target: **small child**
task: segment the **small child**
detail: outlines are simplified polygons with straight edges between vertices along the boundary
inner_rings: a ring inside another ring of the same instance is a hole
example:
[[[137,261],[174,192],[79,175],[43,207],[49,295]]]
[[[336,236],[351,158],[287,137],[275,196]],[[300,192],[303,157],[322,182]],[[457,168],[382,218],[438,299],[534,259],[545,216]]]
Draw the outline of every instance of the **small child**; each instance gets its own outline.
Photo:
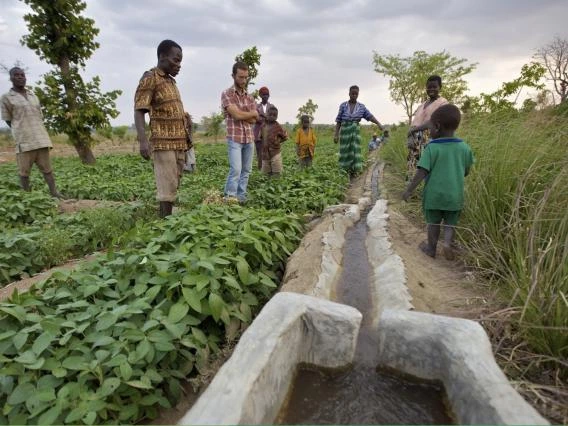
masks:
[[[278,115],[278,109],[273,105],[268,108],[265,121],[262,125],[260,132],[262,143],[262,160],[261,169],[262,173],[272,177],[279,177],[282,172],[283,167],[282,163],[281,144],[287,140],[288,136],[286,132],[277,121]]]
[[[377,134],[373,134],[372,137],[372,138],[368,145],[368,151],[372,151],[376,150],[379,146],[381,141],[379,141],[381,140],[376,138],[378,138]]]
[[[474,156],[469,146],[462,140],[455,137],[454,133],[458,127],[461,119],[460,111],[455,105],[447,104],[435,110],[431,117],[430,132],[432,139],[425,149],[418,163],[415,176],[402,195],[403,200],[407,201],[411,194],[422,180],[426,179],[425,187],[423,193],[423,211],[427,224],[427,242],[422,242],[418,247],[428,256],[435,257],[437,244],[440,235],[441,221],[445,221],[444,230],[443,255],[447,260],[454,260],[454,254],[451,246],[460,214],[464,204],[464,177],[468,175],[474,161]]]
[[[310,117],[307,115],[301,115],[301,123],[302,127],[297,130],[296,137],[296,151],[301,169],[302,168],[311,167],[315,152],[316,138],[314,131],[310,126]]]
[[[186,152],[186,159],[183,171],[187,173],[193,173],[196,169],[196,163],[195,152],[193,144],[193,131],[192,118],[189,113],[185,112],[184,115],[184,124],[186,132],[188,144],[188,149]]]
[[[381,142],[384,146],[388,141],[390,136],[389,132],[390,131],[385,129],[383,132],[383,135],[381,139]]]

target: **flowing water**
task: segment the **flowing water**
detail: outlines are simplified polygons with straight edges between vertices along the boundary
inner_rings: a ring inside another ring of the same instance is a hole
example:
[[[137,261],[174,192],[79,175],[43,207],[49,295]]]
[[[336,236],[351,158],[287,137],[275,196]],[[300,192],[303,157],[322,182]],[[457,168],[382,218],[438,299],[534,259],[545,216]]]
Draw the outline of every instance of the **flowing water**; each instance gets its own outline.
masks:
[[[366,221],[363,217],[358,223],[347,231],[344,249],[343,272],[337,287],[337,301],[355,307],[363,314],[363,320],[358,340],[354,362],[351,368],[345,371],[329,371],[309,366],[301,366],[276,422],[280,424],[450,424],[455,423],[445,404],[445,394],[442,385],[402,376],[398,373],[377,369],[378,342],[370,324],[373,307],[370,291],[370,284],[372,277],[372,269],[368,261],[365,243],[367,232]]]

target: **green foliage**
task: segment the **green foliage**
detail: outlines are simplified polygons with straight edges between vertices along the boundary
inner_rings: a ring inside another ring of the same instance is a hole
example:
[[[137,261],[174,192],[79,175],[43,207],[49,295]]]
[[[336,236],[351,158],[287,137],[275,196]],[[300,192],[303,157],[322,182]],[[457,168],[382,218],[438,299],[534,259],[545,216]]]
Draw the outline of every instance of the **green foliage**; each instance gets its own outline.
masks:
[[[298,113],[296,117],[299,123],[301,120],[302,115],[306,115],[310,117],[310,121],[313,121],[314,116],[317,109],[318,109],[318,105],[313,102],[312,99],[308,99],[308,100],[305,104],[298,108]]]
[[[466,182],[466,204],[460,224],[460,237],[468,250],[467,263],[495,284],[513,313],[516,326],[533,351],[565,360],[568,355],[568,215],[566,215],[568,175],[568,147],[565,136],[566,116],[554,111],[534,111],[530,113],[499,111],[494,113],[466,117],[457,133],[471,145],[476,157],[476,164]],[[401,129],[382,150],[382,157],[394,166],[402,183],[406,167],[405,130]],[[408,204],[408,210],[421,221],[420,200]]]
[[[70,139],[75,139],[91,143],[92,139],[91,129],[101,129],[110,126],[109,118],[116,118],[119,113],[115,107],[115,100],[122,92],[118,90],[104,93],[100,92],[100,78],[96,76],[91,82],[85,83],[79,73],[77,68],[71,67],[66,77],[59,71],[53,71],[45,74],[41,83],[34,90],[41,103],[46,126],[50,131],[69,135]],[[74,105],[70,109],[65,86],[66,82],[73,81]]]
[[[515,111],[516,104],[519,96],[523,88],[531,88],[543,90],[544,86],[540,81],[546,72],[546,70],[541,64],[533,62],[533,63],[523,65],[521,69],[520,76],[512,81],[503,83],[500,89],[490,94],[483,93],[478,97],[472,97],[466,96],[461,110],[465,113],[477,114],[484,113],[494,113],[506,111]],[[530,103],[526,105],[530,111]],[[536,104],[532,106],[534,110]]]
[[[96,133],[100,136],[106,139],[112,139],[113,135],[113,130],[112,126],[108,125],[109,126],[104,126],[98,129],[97,129]]]
[[[205,136],[214,136],[215,142],[217,142],[219,134],[222,128],[222,124],[224,120],[224,114],[221,112],[216,113],[212,112],[209,117],[203,117],[202,120],[203,125],[205,128]]]
[[[71,62],[84,67],[86,61],[100,45],[93,39],[98,35],[99,31],[95,26],[94,20],[80,16],[86,7],[86,3],[81,0],[54,1],[50,0],[22,0],[34,11],[23,16],[30,33],[22,37],[22,43],[31,49],[43,60],[50,64],[59,66],[61,58],[65,57]]]
[[[124,126],[126,125],[122,126],[112,127],[112,132],[113,136],[114,136],[121,140],[124,140],[128,132],[129,128],[129,126]]]
[[[157,417],[158,407],[172,407],[182,394],[181,380],[205,367],[210,353],[216,351],[230,324],[249,323],[253,314],[276,288],[276,270],[282,272],[285,259],[298,243],[301,230],[298,217],[280,213],[221,206],[201,208],[139,229],[131,235],[125,248],[107,255],[75,272],[61,272],[24,294],[14,294],[9,301],[0,304],[0,403],[4,407],[0,420],[4,424],[69,424],[132,423]]]
[[[0,284],[4,284],[20,279],[26,275],[33,275],[47,268],[58,265],[72,258],[96,251],[109,246],[115,238],[133,227],[139,219],[144,218],[148,219],[154,212],[146,206],[138,204],[113,207],[101,207],[72,214],[56,216],[52,218],[45,217],[24,228],[6,228],[0,236]]]
[[[439,75],[442,79],[443,83],[441,95],[453,103],[459,102],[467,90],[468,86],[464,77],[475,69],[476,64],[467,64],[467,59],[457,58],[445,51],[429,54],[423,51],[415,51],[411,57],[402,57],[398,55],[384,55],[374,52],[373,59],[375,71],[380,74],[389,78],[389,88],[392,100],[396,103],[402,105],[410,123],[412,117],[416,109],[427,97],[425,89],[427,78],[432,75]]]
[[[299,171],[292,142],[283,144],[284,172],[280,180],[268,179],[254,169],[249,184],[249,207],[199,205],[208,191],[222,189],[228,169],[226,144],[197,145],[199,172],[184,176],[179,192],[181,211],[165,220],[151,221],[155,213],[142,202],[155,200],[155,185],[151,165],[134,155],[102,156],[95,166],[85,167],[73,158],[53,158],[61,191],[76,197],[143,201],[135,205],[113,206],[67,215],[46,216],[25,227],[11,228],[0,236],[0,281],[7,282],[79,255],[105,248],[107,252],[74,272],[56,272],[50,279],[0,305],[0,424],[45,423],[132,423],[154,418],[160,408],[174,406],[182,394],[181,381],[205,370],[209,357],[226,339],[229,331],[249,322],[275,290],[283,272],[286,259],[296,247],[304,232],[299,214],[317,212],[341,201],[349,178],[337,167],[337,146],[332,143],[329,131],[319,138],[312,170]],[[0,186],[13,185],[15,164],[0,165]],[[41,176],[34,170],[31,183],[40,188]]]
[[[117,97],[121,94],[120,90],[102,93],[100,89],[100,78],[95,76],[91,82],[84,82],[79,72],[79,68],[84,68],[86,61],[99,46],[95,39],[99,31],[94,25],[94,20],[80,16],[87,4],[81,0],[56,1],[48,0],[21,0],[33,10],[24,16],[29,32],[20,41],[32,50],[43,60],[55,66],[55,70],[44,75],[39,87],[35,87],[35,93],[39,97],[48,128],[54,132],[67,134],[72,144],[77,147],[83,162],[91,164],[95,161],[89,146],[92,142],[91,130],[109,126],[109,118],[114,118],[118,116],[115,103]]]
[[[42,192],[25,192],[15,188],[9,189],[4,189],[3,186],[0,190],[0,226],[11,226],[19,224],[30,223],[44,218],[53,216],[56,212],[56,203],[52,197]]]
[[[293,174],[287,174],[276,180],[261,176],[256,176],[251,180],[250,205],[275,209],[281,209],[289,212],[308,213],[321,213],[325,207],[334,204],[341,200],[348,184],[348,177],[342,173],[335,173],[335,164],[327,167],[319,167]]]
[[[248,65],[249,71],[249,76],[248,85],[255,85],[254,81],[258,75],[258,68],[260,65],[261,54],[258,51],[257,47],[254,46],[245,50],[240,54],[235,57],[235,62],[239,61],[243,61]]]

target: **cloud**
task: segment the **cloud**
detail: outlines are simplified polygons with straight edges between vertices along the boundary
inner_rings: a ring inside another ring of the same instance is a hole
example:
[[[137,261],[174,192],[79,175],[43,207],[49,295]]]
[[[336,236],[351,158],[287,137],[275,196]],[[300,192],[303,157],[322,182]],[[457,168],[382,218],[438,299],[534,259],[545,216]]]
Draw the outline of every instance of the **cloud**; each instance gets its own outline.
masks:
[[[454,55],[480,64],[469,77],[471,93],[495,90],[501,82],[515,78],[522,64],[529,62],[535,49],[557,35],[565,36],[565,18],[568,14],[568,3],[564,0],[499,0],[460,1],[444,0],[400,0],[396,2],[379,2],[368,0],[240,0],[212,1],[162,0],[159,4],[152,0],[123,1],[107,0],[88,0],[87,15],[93,18],[100,29],[99,40],[101,47],[87,63],[86,76],[100,75],[105,91],[118,88],[124,91],[117,104],[121,113],[115,124],[131,124],[134,91],[142,73],[156,64],[156,45],[164,38],[174,39],[183,46],[184,59],[178,81],[186,109],[198,118],[219,109],[221,91],[231,85],[230,72],[235,55],[256,44],[262,55],[257,86],[266,85],[271,88],[271,100],[279,106],[281,121],[293,121],[298,107],[311,98],[320,106],[316,114],[316,122],[333,122],[339,103],[347,99],[347,89],[352,83],[361,86],[360,98],[381,121],[394,122],[404,118],[402,107],[392,104],[388,91],[388,80],[373,71],[372,53],[411,55],[416,49],[431,52],[446,50]],[[33,53],[19,45],[19,40],[26,30],[22,17],[28,7],[18,2],[2,10],[0,18],[0,62],[11,63],[20,58],[29,68],[28,80],[33,83],[48,69]],[[0,91],[7,91],[10,83],[0,80]]]

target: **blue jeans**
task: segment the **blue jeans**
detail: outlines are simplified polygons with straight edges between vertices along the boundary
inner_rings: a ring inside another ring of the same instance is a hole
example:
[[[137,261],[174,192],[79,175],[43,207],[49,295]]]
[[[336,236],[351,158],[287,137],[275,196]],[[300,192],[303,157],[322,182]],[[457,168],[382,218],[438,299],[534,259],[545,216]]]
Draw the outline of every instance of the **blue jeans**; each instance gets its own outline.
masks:
[[[226,197],[237,197],[241,201],[246,201],[247,187],[248,181],[252,168],[254,144],[253,143],[241,144],[228,139],[228,155],[230,167],[224,191]]]

